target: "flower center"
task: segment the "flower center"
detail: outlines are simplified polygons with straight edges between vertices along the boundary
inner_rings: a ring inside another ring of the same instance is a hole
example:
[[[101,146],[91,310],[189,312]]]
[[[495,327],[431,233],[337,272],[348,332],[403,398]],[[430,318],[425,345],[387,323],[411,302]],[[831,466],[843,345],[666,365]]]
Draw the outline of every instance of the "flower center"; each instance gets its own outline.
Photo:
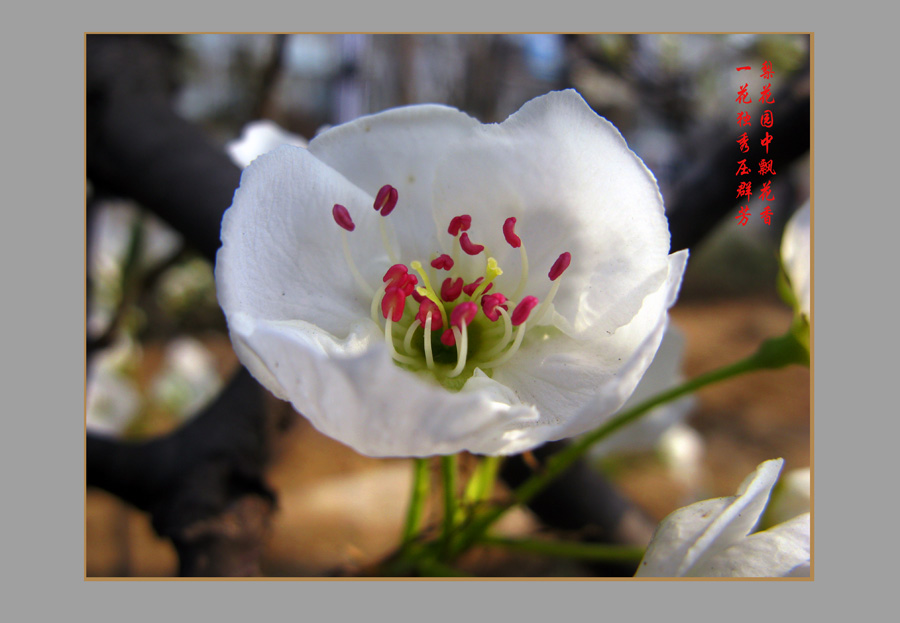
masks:
[[[520,249],[520,278],[516,289],[508,294],[497,291],[495,279],[503,273],[496,259],[488,254],[484,245],[473,242],[468,235],[473,221],[471,215],[459,215],[450,220],[447,232],[453,239],[451,254],[434,253],[427,266],[417,259],[404,265],[391,245],[385,218],[379,219],[382,241],[393,265],[386,270],[381,284],[376,289],[367,283],[356,266],[351,253],[347,233],[356,230],[348,209],[336,203],[332,211],[335,222],[341,227],[343,249],[349,269],[356,282],[371,300],[370,315],[377,324],[384,323],[385,341],[391,356],[399,366],[413,370],[426,370],[449,389],[459,389],[478,367],[488,374],[511,359],[521,346],[529,327],[536,327],[548,312],[561,282],[560,278],[571,262],[571,253],[561,253],[548,274],[551,285],[543,301],[532,295],[523,296],[528,282],[528,262],[524,244],[515,231],[516,217],[507,218],[502,228],[505,240],[513,248]],[[383,218],[392,213],[397,205],[399,192],[393,187],[385,184],[377,193],[373,207]],[[482,274],[468,283],[460,268],[460,253],[484,259]]]

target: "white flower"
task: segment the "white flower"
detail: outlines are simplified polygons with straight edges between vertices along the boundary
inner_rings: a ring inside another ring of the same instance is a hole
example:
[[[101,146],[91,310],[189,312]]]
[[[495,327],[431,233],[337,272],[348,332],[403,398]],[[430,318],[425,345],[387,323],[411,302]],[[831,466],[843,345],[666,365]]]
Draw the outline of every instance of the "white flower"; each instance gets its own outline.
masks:
[[[593,446],[590,452],[593,457],[598,458],[617,453],[638,452],[652,449],[658,446],[669,431],[679,424],[693,407],[696,401],[691,395],[660,405]],[[669,325],[653,360],[630,397],[621,409],[625,410],[676,386],[683,382],[682,365],[684,346],[684,334],[673,325]],[[683,438],[673,431],[672,441],[680,447],[669,458],[682,459],[681,449],[685,446],[679,442]],[[695,451],[690,458],[699,457]],[[680,431],[690,428],[685,425]],[[691,449],[696,449],[696,443]]]
[[[233,162],[243,168],[247,166],[256,158],[285,144],[303,147],[307,146],[307,141],[301,136],[288,132],[275,123],[269,120],[258,120],[246,124],[242,130],[240,138],[230,142],[226,145],[226,149]]]
[[[750,534],[764,510],[783,463],[782,458],[763,462],[739,487],[736,496],[705,500],[675,511],[663,520],[657,529],[635,576],[660,577],[686,576],[699,577],[761,577],[808,576],[810,567],[809,539],[810,535],[810,514],[806,513],[764,531]]]
[[[676,298],[688,252],[668,255],[669,232],[655,179],[609,123],[595,114],[575,91],[549,93],[526,104],[504,123],[483,125],[455,108],[427,104],[389,110],[322,132],[306,149],[284,147],[258,158],[244,172],[232,205],[224,217],[216,270],[217,291],[238,356],[260,382],[307,417],[322,432],[370,456],[424,456],[468,451],[484,454],[510,454],[593,429],[625,402],[655,354],[667,324],[667,310]]]
[[[801,314],[810,320],[810,288],[811,284],[810,271],[810,246],[811,242],[810,225],[810,205],[808,202],[795,212],[786,225],[781,246],[781,258]]]

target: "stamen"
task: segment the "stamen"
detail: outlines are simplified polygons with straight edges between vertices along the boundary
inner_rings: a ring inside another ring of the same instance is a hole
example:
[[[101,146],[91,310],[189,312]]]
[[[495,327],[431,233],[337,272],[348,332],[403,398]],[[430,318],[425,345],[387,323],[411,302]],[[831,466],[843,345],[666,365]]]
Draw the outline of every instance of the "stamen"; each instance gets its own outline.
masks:
[[[402,318],[405,306],[406,295],[399,286],[389,285],[385,290],[384,296],[381,301],[381,305],[383,316],[387,319],[389,318],[395,322],[397,322]]]
[[[453,332],[456,339],[457,347],[458,359],[456,367],[448,374],[448,378],[453,378],[459,375],[465,367],[467,355],[468,340],[467,329],[467,323],[464,323],[461,328],[453,327]]]
[[[482,309],[486,317],[493,322],[496,322],[499,318],[500,311],[499,313],[498,307],[504,304],[507,300],[505,296],[501,293],[484,295],[481,300],[482,304]]]
[[[455,237],[459,235],[460,231],[467,231],[471,226],[472,219],[470,215],[461,215],[452,218],[448,230],[450,235]]]
[[[379,219],[379,226],[381,234],[383,247],[385,248],[391,262],[395,264],[399,262],[399,257],[390,241],[390,238],[387,229],[388,226],[385,223],[385,219]]]
[[[383,217],[388,216],[394,209],[398,200],[398,190],[392,186],[388,184],[381,187],[376,196],[374,204],[374,209],[380,212]]]
[[[482,252],[486,248],[482,245],[472,243],[467,233],[463,233],[459,238],[460,245],[463,251],[469,255],[475,256]]]
[[[343,205],[335,204],[333,208],[333,218],[338,225],[347,231],[354,231],[355,226],[347,209]]]
[[[453,259],[447,254],[443,254],[431,261],[431,266],[436,269],[441,270],[451,270],[454,265]]]
[[[571,254],[568,252],[563,252],[557,259],[549,271],[548,276],[551,281],[556,281],[569,266],[571,262]]]
[[[518,326],[524,323],[527,319],[533,308],[538,305],[539,301],[535,296],[527,296],[521,300],[514,310],[511,317],[511,322],[513,326]]]
[[[392,332],[392,326],[393,322],[390,316],[386,316],[385,333],[385,340],[391,357],[396,361],[412,365],[418,364],[417,360],[413,358],[397,353],[393,343]]]
[[[380,324],[379,316],[377,311],[383,297],[385,290],[390,284],[384,283],[379,288],[372,297],[372,301],[370,309],[370,315],[372,319],[376,324]]]
[[[477,295],[475,294],[478,289],[483,285],[484,277],[480,277],[471,283],[463,286],[462,290],[466,295],[475,299],[479,295],[484,293],[491,289],[492,285],[491,283],[488,283],[486,287]]]
[[[516,217],[510,217],[504,222],[503,229],[504,237],[509,244],[514,248],[518,248],[522,245],[520,237],[514,233],[514,229],[516,222]]]
[[[367,283],[360,273],[356,266],[349,248],[349,242],[347,238],[347,231],[352,231],[356,228],[347,209],[343,206],[339,204],[335,204],[332,211],[334,220],[341,228],[342,245],[345,259],[353,277],[357,283],[368,297],[373,297],[375,293],[371,286]]]
[[[418,260],[411,262],[410,266],[422,277],[424,287],[424,291],[421,289],[418,290],[419,293],[430,299],[434,302],[441,314],[443,321],[447,323],[447,314],[439,297],[432,287],[430,281],[426,272],[422,266],[421,262],[420,263]]]
[[[521,345],[525,333],[526,323],[523,322],[517,329],[515,340],[509,350],[496,360],[485,362],[479,365],[482,369],[488,369],[496,367],[508,361],[517,351]]]
[[[464,302],[455,307],[452,313],[450,322],[452,326],[458,327],[463,324],[467,325],[471,323],[478,311],[478,306],[472,302]]]
[[[412,353],[412,344],[411,344],[413,336],[416,330],[421,324],[417,318],[411,324],[405,335],[403,345],[404,343],[404,348],[408,353]]]
[[[524,243],[519,246],[521,262],[521,274],[519,283],[511,298],[514,300],[519,300],[527,287],[528,275],[528,262]]]
[[[416,318],[420,325],[424,325],[428,315],[434,315],[437,323],[431,330],[438,330],[442,328],[443,324],[439,308],[435,302],[428,298],[424,298],[420,303],[419,310],[416,315]]]
[[[426,316],[426,319],[424,325],[424,348],[427,368],[434,370],[434,363],[432,349],[431,335],[432,329],[433,313],[429,311]]]
[[[441,299],[446,302],[452,302],[459,297],[463,290],[463,280],[460,276],[454,280],[448,276],[441,285]]]
[[[485,352],[483,355],[486,358],[494,356],[500,353],[509,343],[512,336],[512,326],[509,314],[506,308],[498,306],[496,309],[502,317],[504,321],[504,334],[503,336],[494,347]]]
[[[559,278],[571,263],[571,253],[565,252],[558,257],[558,258],[549,271],[548,276],[553,282],[550,290],[535,315],[534,324],[539,324],[547,313],[555,296],[559,289],[561,281]]]

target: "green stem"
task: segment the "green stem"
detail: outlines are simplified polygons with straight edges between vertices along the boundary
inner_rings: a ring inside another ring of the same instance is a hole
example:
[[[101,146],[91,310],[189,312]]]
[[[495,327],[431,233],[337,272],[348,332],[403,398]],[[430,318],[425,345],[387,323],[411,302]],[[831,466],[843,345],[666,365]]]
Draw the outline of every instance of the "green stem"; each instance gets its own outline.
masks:
[[[619,546],[602,544],[580,543],[541,540],[533,539],[514,539],[495,537],[482,537],[478,544],[500,547],[514,551],[585,560],[619,563],[631,563],[638,565],[644,554],[644,548],[633,546]]]
[[[466,487],[464,495],[464,500],[467,505],[472,506],[486,500],[490,497],[500,464],[503,458],[502,456],[485,456],[480,461]]]
[[[429,483],[428,474],[428,464],[427,459],[417,458],[413,460],[414,478],[410,501],[403,532],[402,542],[404,546],[412,542],[415,538],[419,531],[424,511],[424,504],[427,497]]]
[[[479,540],[489,527],[514,505],[527,503],[578,459],[593,445],[659,405],[696,391],[702,387],[753,371],[779,368],[794,363],[809,365],[809,353],[790,332],[783,336],[768,340],[762,344],[756,353],[742,360],[702,375],[686,382],[679,386],[663,392],[613,417],[597,429],[575,440],[560,452],[550,457],[542,470],[532,476],[514,491],[514,500],[510,505],[496,507],[483,514],[469,525],[461,534],[457,544],[456,553],[460,553]]]
[[[441,467],[444,498],[444,514],[442,539],[444,552],[449,551],[450,542],[454,528],[457,509],[456,491],[457,485],[457,455],[447,455],[441,457]]]

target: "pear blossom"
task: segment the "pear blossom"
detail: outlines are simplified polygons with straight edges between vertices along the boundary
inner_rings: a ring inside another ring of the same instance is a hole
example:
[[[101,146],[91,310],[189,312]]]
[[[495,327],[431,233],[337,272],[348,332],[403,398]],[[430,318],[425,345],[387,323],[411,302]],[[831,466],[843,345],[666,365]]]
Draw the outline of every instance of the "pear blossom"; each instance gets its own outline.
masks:
[[[646,415],[623,427],[591,448],[591,456],[599,458],[618,453],[640,452],[657,448],[666,452],[665,456],[676,468],[682,461],[695,462],[702,453],[702,439],[697,447],[696,433],[691,434],[690,427],[681,422],[695,405],[696,399],[690,394],[679,399],[665,403],[649,411]],[[682,364],[684,348],[684,335],[676,326],[669,324],[653,360],[630,397],[621,408],[625,410],[676,386],[683,382]],[[673,431],[671,436],[667,437],[669,431]]]
[[[783,464],[783,458],[763,462],[741,484],[735,496],[701,501],[678,510],[666,517],[658,527],[635,576],[656,577],[767,577],[810,576],[810,513],[804,513],[767,530],[750,534],[764,511]]]
[[[243,173],[240,186],[224,218],[216,267],[217,292],[237,355],[256,378],[278,397],[288,401],[320,431],[369,456],[428,456],[462,451],[503,456],[594,429],[624,404],[652,360],[667,326],[667,309],[675,302],[688,252],[669,253],[669,229],[655,179],[610,123],[595,114],[575,91],[563,91],[535,98],[501,124],[483,124],[452,107],[421,104],[389,110],[323,131],[304,148],[283,147],[257,158]]]
[[[809,320],[811,307],[810,303],[811,271],[810,249],[811,241],[810,219],[811,215],[809,202],[799,208],[789,220],[784,231],[781,248],[781,258],[797,303],[799,313]]]

